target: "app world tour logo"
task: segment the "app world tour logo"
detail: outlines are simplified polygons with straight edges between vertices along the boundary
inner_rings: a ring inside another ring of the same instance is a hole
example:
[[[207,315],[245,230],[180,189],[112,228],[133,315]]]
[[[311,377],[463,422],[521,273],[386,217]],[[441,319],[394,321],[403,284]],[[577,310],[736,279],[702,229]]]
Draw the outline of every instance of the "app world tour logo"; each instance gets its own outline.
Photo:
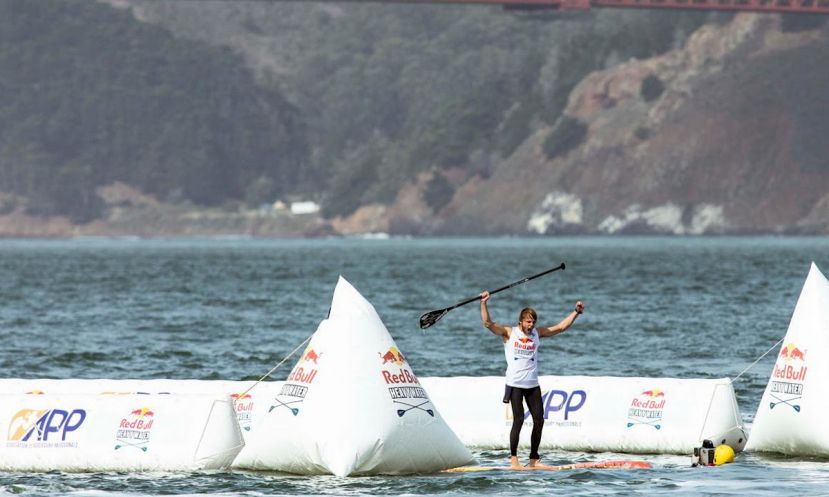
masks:
[[[61,409],[22,409],[14,414],[9,424],[7,436],[7,447],[53,448],[76,447],[78,443],[71,440],[77,430],[81,428],[86,418],[86,411],[82,409],[65,410]]]
[[[588,395],[586,391],[581,389],[575,389],[571,391],[553,389],[542,393],[542,401],[544,425],[552,424],[560,428],[577,428],[581,426],[582,422],[578,420],[578,416],[573,417],[578,411],[584,407],[587,401]],[[504,406],[505,410],[505,419],[508,426],[512,424],[513,417],[511,405],[508,404]],[[532,426],[531,412],[525,409],[524,416],[524,423]]]

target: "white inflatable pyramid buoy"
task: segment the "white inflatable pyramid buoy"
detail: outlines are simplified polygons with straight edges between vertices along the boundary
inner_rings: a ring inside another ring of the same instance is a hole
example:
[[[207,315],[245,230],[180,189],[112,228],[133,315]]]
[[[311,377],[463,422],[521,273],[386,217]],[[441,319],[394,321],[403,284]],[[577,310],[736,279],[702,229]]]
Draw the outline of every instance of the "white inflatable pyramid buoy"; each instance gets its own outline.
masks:
[[[792,455],[810,455],[829,456],[829,430],[825,429],[825,417],[829,409],[829,282],[814,263],[812,263],[773,369],[770,379],[756,413],[746,450],[776,452]]]
[[[471,454],[444,421],[371,304],[341,276],[335,289],[329,317],[320,324],[307,347],[277,394],[270,399],[269,411],[252,430],[257,434],[249,442],[252,459],[240,466],[302,474],[333,474],[339,476],[374,474],[398,474],[432,472],[465,464],[471,461]]]

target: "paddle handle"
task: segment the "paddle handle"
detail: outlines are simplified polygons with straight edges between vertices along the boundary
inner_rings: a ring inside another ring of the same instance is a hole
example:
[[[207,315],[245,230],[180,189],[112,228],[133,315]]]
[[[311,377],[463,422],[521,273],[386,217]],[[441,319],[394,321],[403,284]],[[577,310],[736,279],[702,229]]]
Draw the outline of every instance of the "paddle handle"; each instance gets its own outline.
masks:
[[[559,266],[549,269],[537,274],[530,276],[524,278],[489,292],[492,295],[497,293],[514,287],[540,277],[555,271],[565,269],[565,265],[563,261]],[[481,299],[480,294],[478,296],[468,299],[453,306],[448,309],[449,310],[462,306]]]

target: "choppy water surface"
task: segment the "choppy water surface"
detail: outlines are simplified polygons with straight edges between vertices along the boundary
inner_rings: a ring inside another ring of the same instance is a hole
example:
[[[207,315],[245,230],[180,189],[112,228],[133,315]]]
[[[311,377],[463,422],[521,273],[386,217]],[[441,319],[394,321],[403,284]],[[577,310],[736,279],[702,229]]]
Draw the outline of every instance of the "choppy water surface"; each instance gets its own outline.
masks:
[[[588,307],[573,329],[545,343],[542,353],[541,374],[707,378],[734,377],[782,338],[812,259],[829,272],[829,238],[568,238],[564,239],[310,240],[0,241],[0,377],[255,379],[262,375],[312,333],[326,315],[337,276],[342,274],[374,305],[418,376],[503,375],[501,344],[481,327],[476,304],[456,309],[426,332],[417,327],[419,315],[565,262],[568,268],[494,296],[490,305],[495,321],[510,323],[523,305],[536,306],[542,324],[558,322],[580,298]],[[722,468],[690,469],[690,456],[634,456],[654,464],[652,471],[586,470],[550,474],[504,473],[355,478],[303,477],[273,473],[237,472],[181,474],[42,474],[0,473],[0,494],[97,496],[180,494],[266,495],[453,494],[565,495],[698,494],[829,495],[829,461],[741,454],[735,463]],[[744,419],[750,423],[774,362],[771,353],[738,379],[734,386]],[[615,458],[619,454],[545,453],[545,463]],[[496,465],[506,461],[507,451],[476,451],[480,464]],[[283,379],[293,361],[274,375]]]

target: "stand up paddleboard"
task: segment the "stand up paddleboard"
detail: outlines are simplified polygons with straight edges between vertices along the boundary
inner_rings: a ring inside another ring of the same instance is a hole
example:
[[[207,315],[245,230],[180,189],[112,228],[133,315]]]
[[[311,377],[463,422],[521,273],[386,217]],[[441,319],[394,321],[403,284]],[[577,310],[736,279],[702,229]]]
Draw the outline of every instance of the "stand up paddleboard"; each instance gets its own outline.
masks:
[[[445,470],[442,472],[453,473],[478,472],[489,471],[536,471],[540,470],[555,471],[578,469],[649,469],[653,466],[645,461],[629,460],[614,460],[610,461],[599,461],[578,463],[563,465],[540,465],[532,467],[528,467],[524,466],[519,468],[505,467],[479,466],[471,466],[459,467]]]

